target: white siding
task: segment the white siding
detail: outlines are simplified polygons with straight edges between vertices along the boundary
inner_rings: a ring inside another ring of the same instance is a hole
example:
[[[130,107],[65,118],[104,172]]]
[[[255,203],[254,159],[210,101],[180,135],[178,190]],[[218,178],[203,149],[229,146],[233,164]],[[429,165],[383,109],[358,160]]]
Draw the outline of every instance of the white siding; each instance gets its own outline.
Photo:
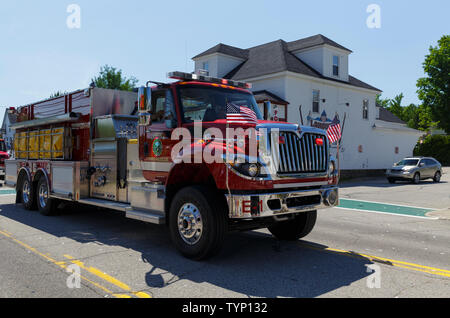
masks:
[[[324,48],[322,47],[318,47],[320,48],[315,48],[295,53],[294,54],[301,60],[313,68],[320,73],[323,74],[324,70]]]
[[[209,71],[209,76],[215,77],[222,78],[239,65],[245,60],[229,56],[222,54],[216,53],[206,56],[195,59],[195,72],[203,68],[203,63],[208,61]]]

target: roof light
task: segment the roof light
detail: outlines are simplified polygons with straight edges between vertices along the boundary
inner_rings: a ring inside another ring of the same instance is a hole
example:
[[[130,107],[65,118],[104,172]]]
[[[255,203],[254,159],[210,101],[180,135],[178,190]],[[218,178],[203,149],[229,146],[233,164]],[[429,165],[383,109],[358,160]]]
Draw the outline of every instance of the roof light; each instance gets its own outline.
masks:
[[[170,78],[186,81],[194,80],[204,82],[208,82],[212,83],[232,86],[247,89],[249,89],[253,86],[249,83],[248,83],[213,77],[200,74],[192,73],[188,73],[176,71],[172,72],[170,72],[166,75]]]

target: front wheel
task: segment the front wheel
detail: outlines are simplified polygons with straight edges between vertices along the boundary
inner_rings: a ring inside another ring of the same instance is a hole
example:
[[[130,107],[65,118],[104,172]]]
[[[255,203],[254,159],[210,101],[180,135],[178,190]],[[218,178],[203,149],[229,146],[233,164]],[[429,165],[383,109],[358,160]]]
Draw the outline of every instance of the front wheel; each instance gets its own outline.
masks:
[[[273,236],[280,240],[294,241],[304,237],[310,233],[314,227],[316,222],[317,216],[317,211],[312,211],[308,212],[305,212],[298,215],[292,220],[284,221],[275,224],[268,227]]]
[[[222,204],[217,204],[218,200],[217,195],[213,192],[204,187],[198,186],[192,186],[180,190],[175,196],[172,202],[169,213],[169,229],[172,240],[176,247],[185,257],[197,260],[201,260],[210,257],[219,251],[224,241],[227,230],[227,219],[226,212]]]

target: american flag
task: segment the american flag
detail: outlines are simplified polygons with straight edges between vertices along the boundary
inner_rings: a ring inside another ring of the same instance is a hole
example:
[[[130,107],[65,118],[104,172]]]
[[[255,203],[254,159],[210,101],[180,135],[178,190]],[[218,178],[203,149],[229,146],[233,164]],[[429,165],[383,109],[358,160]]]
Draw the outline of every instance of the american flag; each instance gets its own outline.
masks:
[[[327,135],[330,142],[330,144],[332,144],[339,140],[341,137],[341,128],[339,118],[338,120],[337,115],[327,129]]]
[[[249,108],[245,106],[239,106],[232,103],[227,103],[227,113],[226,118],[228,123],[241,123],[252,124],[256,125],[257,123],[257,117],[255,112]]]

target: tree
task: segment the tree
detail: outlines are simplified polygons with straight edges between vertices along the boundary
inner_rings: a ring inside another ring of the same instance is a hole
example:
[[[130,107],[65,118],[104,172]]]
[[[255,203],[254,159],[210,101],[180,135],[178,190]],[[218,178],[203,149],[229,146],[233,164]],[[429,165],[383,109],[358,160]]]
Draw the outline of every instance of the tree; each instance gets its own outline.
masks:
[[[427,77],[421,78],[417,81],[418,90],[417,91],[419,99],[422,100],[424,106],[429,108],[433,120],[436,121],[439,127],[446,131],[447,134],[450,134],[450,90],[449,86],[450,80],[450,35],[444,35],[438,42],[438,46],[429,48],[430,53],[426,55],[423,67]]]
[[[101,67],[99,76],[92,79],[92,81],[96,87],[123,90],[128,91],[132,91],[135,87],[138,82],[138,80],[134,77],[127,78],[122,75],[122,70],[118,70],[115,68],[108,65],[105,65]]]
[[[392,113],[401,119],[405,121],[405,119],[403,113],[403,108],[401,105],[402,101],[404,97],[403,93],[401,93],[392,99],[391,99],[389,103],[389,107],[387,109]]]

